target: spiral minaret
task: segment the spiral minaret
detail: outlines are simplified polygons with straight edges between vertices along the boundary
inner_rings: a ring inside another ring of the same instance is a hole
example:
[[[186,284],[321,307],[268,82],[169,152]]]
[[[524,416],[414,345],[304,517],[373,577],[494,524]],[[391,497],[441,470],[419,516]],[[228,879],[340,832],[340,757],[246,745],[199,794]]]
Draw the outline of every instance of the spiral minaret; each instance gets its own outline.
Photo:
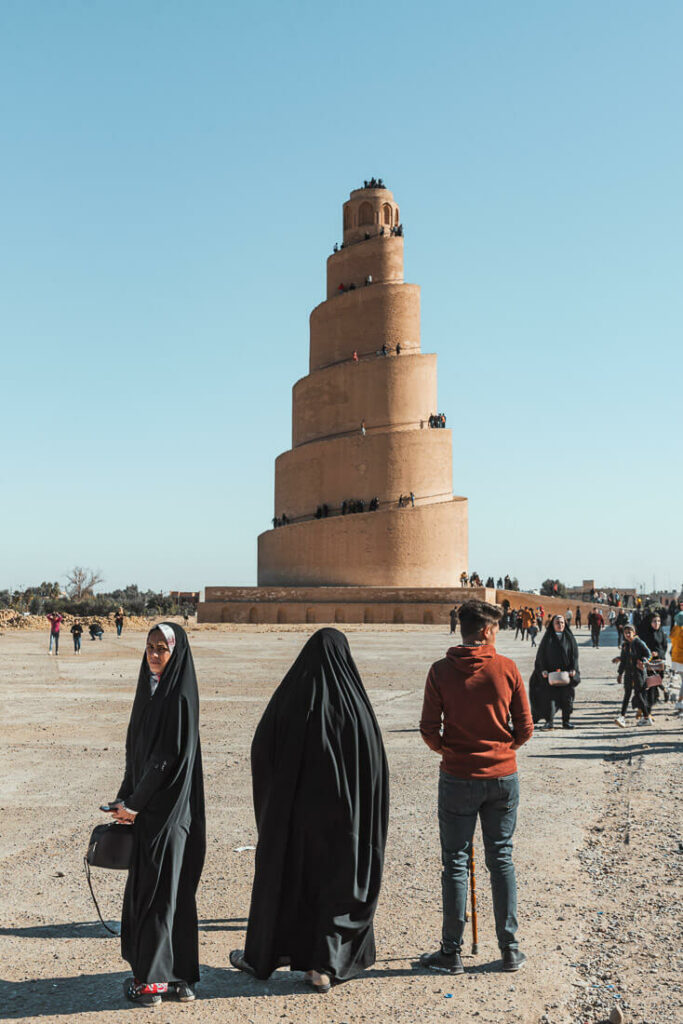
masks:
[[[467,501],[452,494],[452,452],[450,428],[429,426],[438,409],[436,355],[420,351],[420,288],[403,280],[404,237],[398,207],[390,190],[374,179],[352,193],[343,207],[343,242],[327,259],[327,297],[310,315],[310,372],[293,386],[292,448],[276,458],[274,526],[258,538],[258,586],[454,587],[467,564]]]

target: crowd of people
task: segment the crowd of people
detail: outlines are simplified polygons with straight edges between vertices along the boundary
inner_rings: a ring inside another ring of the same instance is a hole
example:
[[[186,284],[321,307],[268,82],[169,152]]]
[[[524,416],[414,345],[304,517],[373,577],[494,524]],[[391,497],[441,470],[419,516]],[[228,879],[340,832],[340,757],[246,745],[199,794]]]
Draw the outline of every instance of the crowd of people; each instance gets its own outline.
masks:
[[[487,579],[485,584],[482,583],[482,579],[479,573],[475,571],[469,574],[464,569],[459,578],[461,587],[479,587],[484,586],[492,589],[519,590],[518,580],[511,578],[508,573],[503,577],[499,577],[494,582],[494,578],[491,574]]]
[[[355,239],[351,241],[343,242],[339,243],[335,242],[333,246],[333,253],[339,252],[352,245],[358,244],[360,242],[367,241],[374,237],[384,237],[387,233],[385,226],[381,225],[375,235],[369,231],[365,231],[362,239]],[[404,228],[403,224],[389,226],[388,233],[390,237],[404,237]]]
[[[53,646],[56,657],[59,653],[59,640],[61,632],[61,626],[64,620],[63,616],[55,612],[50,612],[46,617],[50,625],[48,654],[52,654]],[[81,653],[81,640],[84,631],[82,623],[77,618],[70,628],[75,654]],[[87,625],[91,641],[102,640],[104,630],[101,624],[96,620]],[[123,609],[119,608],[114,615],[114,620],[117,636],[121,636],[125,617]]]
[[[312,518],[319,519],[326,518],[337,514],[344,515],[376,511],[380,508],[381,502],[377,495],[368,500],[360,498],[350,499],[344,499],[339,508],[331,507],[326,503],[317,506]],[[406,495],[400,494],[396,503],[398,508],[415,507],[416,497],[415,492],[411,491]],[[290,524],[294,521],[283,512],[281,515],[273,518],[272,523],[274,528]]]
[[[303,972],[306,983],[319,994],[357,975],[376,961],[374,918],[381,890],[389,815],[389,773],[381,733],[345,635],[325,627],[309,638],[267,705],[254,734],[251,749],[252,788],[258,836],[245,945],[229,954],[231,966],[265,982],[279,966]],[[197,680],[187,635],[179,625],[163,622],[148,632],[126,738],[124,776],[115,799],[102,806],[118,824],[132,827],[132,850],[121,919],[121,950],[133,973],[124,983],[125,997],[140,1005],[155,1005],[171,992],[181,1002],[191,1002],[199,975],[199,942],[196,899],[207,843]],[[500,613],[498,607],[471,600],[458,609],[463,642],[429,668],[419,729],[426,744],[442,758],[437,798],[443,862],[443,929],[439,948],[420,957],[423,968],[457,974],[465,972],[461,958],[473,832],[480,818],[491,881],[496,930],[503,971],[516,972],[526,961],[517,939],[517,896],[511,848],[519,799],[516,752],[532,735],[533,726],[524,684],[515,663],[495,652]]]
[[[326,627],[310,637],[264,709],[251,744],[251,771],[257,842],[245,945],[229,954],[231,966],[265,982],[280,966],[303,972],[306,984],[319,994],[361,973],[376,961],[373,920],[381,892],[389,814],[389,773],[380,729],[345,635]],[[533,737],[535,723],[552,730],[559,710],[563,729],[571,730],[576,689],[581,681],[578,644],[567,617],[529,606],[513,610],[469,599],[450,611],[451,633],[460,625],[461,641],[430,667],[426,679],[419,729],[423,740],[441,759],[436,798],[441,846],[442,931],[438,947],[419,957],[422,968],[454,975],[463,974],[462,950],[475,826],[480,821],[491,885],[494,921],[503,972],[519,971],[527,958],[519,946],[517,892],[512,847],[520,795],[516,751]],[[171,992],[182,1002],[192,1001],[200,970],[196,899],[207,843],[197,680],[188,638],[181,626],[162,621],[147,636],[127,733],[123,779],[115,799],[103,807],[119,825],[132,826],[133,846],[121,918],[121,950],[133,973],[124,983],[125,996],[135,1004],[154,1005]],[[664,658],[670,640],[674,669],[683,676],[683,597],[666,638],[657,609],[642,617],[639,632],[627,621],[616,664],[625,695],[617,723],[623,726],[629,701],[644,724],[652,721],[649,666]],[[495,640],[505,618],[533,642],[543,628],[527,692],[516,662],[497,653]],[[683,685],[676,708],[683,712]]]
[[[430,414],[428,421],[429,428],[436,429],[446,429],[446,415],[443,413],[437,413],[435,414]]]
[[[589,599],[590,603],[601,604],[606,604],[610,606],[617,607],[623,604],[624,608],[628,605],[629,599],[634,600],[633,596],[626,593],[622,595],[617,590],[611,590],[608,592],[592,587],[589,593]]]

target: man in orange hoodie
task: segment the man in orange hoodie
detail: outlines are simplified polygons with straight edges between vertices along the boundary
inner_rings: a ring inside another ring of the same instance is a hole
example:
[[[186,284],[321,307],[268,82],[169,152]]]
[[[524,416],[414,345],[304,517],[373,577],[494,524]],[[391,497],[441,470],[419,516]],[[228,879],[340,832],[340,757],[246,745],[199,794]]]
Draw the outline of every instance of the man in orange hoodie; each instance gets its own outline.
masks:
[[[442,856],[443,929],[440,950],[421,956],[421,964],[430,969],[458,975],[464,972],[460,953],[465,925],[470,855],[477,818],[481,820],[487,868],[490,872],[496,932],[505,971],[516,971],[526,962],[517,942],[517,899],[515,869],[512,860],[512,837],[515,829],[519,797],[516,752],[533,734],[533,724],[524,684],[515,662],[496,653],[495,642],[502,611],[497,606],[473,599],[460,606],[459,617],[463,643],[448,650],[446,657],[431,666],[426,682],[420,730],[426,744],[442,756],[438,794],[438,811]]]

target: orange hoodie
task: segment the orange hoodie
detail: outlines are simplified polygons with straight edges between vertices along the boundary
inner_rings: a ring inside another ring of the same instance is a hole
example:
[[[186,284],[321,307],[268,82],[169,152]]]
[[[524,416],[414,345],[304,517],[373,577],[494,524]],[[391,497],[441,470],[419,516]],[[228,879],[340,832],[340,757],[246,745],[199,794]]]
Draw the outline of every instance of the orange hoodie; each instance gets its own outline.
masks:
[[[426,683],[420,729],[423,738],[431,749],[442,754],[441,767],[445,772],[459,778],[507,777],[517,771],[516,750],[533,735],[533,725],[524,683],[514,661],[498,654],[494,646],[469,647],[462,645],[449,649],[445,658],[433,664],[429,671]]]

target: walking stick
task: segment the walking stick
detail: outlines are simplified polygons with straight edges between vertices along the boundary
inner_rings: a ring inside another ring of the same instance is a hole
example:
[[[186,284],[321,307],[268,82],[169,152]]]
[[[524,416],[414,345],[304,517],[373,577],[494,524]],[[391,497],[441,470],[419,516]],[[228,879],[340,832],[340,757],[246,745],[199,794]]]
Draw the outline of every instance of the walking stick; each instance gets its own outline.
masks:
[[[478,954],[478,919],[477,908],[476,885],[475,868],[474,845],[472,841],[470,856],[470,884],[471,906],[472,928],[472,954]]]

